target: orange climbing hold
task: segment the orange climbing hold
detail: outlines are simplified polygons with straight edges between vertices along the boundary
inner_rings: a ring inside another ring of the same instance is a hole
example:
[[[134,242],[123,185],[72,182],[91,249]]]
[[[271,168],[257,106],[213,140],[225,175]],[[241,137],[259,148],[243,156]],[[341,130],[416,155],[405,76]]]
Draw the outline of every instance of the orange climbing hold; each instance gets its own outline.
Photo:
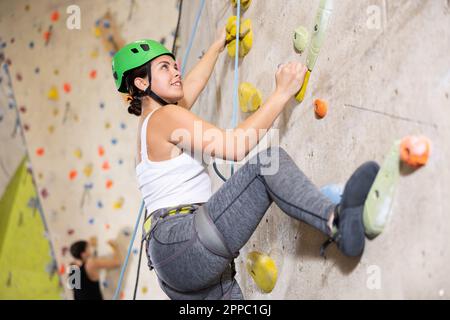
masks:
[[[36,153],[38,156],[42,156],[43,155],[45,151],[44,148],[38,148],[36,151]]]
[[[54,11],[53,13],[52,11],[51,17],[51,21],[55,22],[58,21],[59,17],[60,16],[58,11]]]
[[[98,149],[98,153],[100,157],[104,155],[105,151],[103,147],[101,146],[99,146]]]
[[[77,170],[71,170],[69,174],[69,178],[70,180],[74,180],[77,176]]]
[[[106,184],[106,188],[109,189],[112,187],[113,183],[113,181],[111,180],[107,180]]]
[[[316,99],[314,102],[315,106],[314,110],[317,117],[317,118],[322,119],[327,115],[328,109],[328,103],[325,101],[320,99]]]
[[[59,273],[60,275],[64,275],[66,271],[65,265],[63,264],[62,264],[59,269]]]
[[[413,168],[418,168],[427,164],[430,155],[431,145],[430,140],[423,136],[408,136],[403,139],[400,146],[400,156],[402,161],[409,166]]]
[[[90,70],[89,76],[91,79],[95,79],[97,76],[97,72],[96,70],[92,70],[91,72]]]
[[[49,31],[47,31],[43,33],[44,40],[47,42],[49,41],[51,36],[51,32]]]
[[[63,88],[64,92],[69,93],[70,93],[71,89],[71,85],[68,83],[64,83]]]

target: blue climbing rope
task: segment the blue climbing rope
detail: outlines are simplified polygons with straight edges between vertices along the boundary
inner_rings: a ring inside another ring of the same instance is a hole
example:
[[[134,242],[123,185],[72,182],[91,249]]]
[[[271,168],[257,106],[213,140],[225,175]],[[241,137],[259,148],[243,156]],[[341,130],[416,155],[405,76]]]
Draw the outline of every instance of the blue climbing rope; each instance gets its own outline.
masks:
[[[238,96],[239,74],[239,56],[240,34],[240,23],[241,13],[240,11],[241,1],[239,0],[237,2],[237,9],[236,32],[236,40],[235,59],[234,74],[233,97],[233,103],[232,124],[232,128],[235,128],[237,125],[238,119],[237,121],[238,105]],[[235,174],[234,173],[234,163],[231,164],[231,175]]]
[[[142,201],[140,209],[138,216],[133,233],[133,234],[128,247],[128,251],[124,262],[122,266],[120,275],[117,287],[113,297],[113,300],[117,300],[118,297],[120,292],[123,280],[124,274],[128,264],[130,255],[132,250],[133,243],[134,243],[137,232],[141,218],[144,206],[144,201]]]
[[[193,40],[194,40],[200,19],[204,7],[205,1],[206,0],[201,0],[201,3],[197,13],[196,19],[192,30],[191,33],[186,51],[182,61],[182,68],[181,72],[182,76],[184,76],[188,58],[193,44]]]

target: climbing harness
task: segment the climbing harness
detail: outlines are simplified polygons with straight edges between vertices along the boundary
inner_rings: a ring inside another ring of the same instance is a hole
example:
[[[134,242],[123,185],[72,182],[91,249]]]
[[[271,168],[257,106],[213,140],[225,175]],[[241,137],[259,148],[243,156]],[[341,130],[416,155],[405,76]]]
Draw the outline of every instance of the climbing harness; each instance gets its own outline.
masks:
[[[142,228],[142,241],[148,240],[152,232],[159,222],[168,216],[173,216],[177,214],[190,214],[198,208],[200,204],[198,203],[196,204],[186,204],[180,205],[175,207],[163,208],[156,210],[149,215],[144,221]]]
[[[152,260],[149,254],[148,254],[149,264],[149,268],[157,273],[156,269],[161,268],[181,255],[198,240],[204,247],[216,255],[231,260],[230,264],[233,280],[229,290],[222,295],[224,296],[229,293],[234,284],[234,277],[236,273],[235,268],[234,259],[239,256],[239,252],[232,253],[221,233],[214,224],[203,203],[197,203],[193,204],[185,204],[173,207],[159,209],[151,213],[144,222],[143,227],[143,235],[142,242],[146,241],[146,251],[148,252],[149,242],[157,225],[163,221],[166,217],[184,214],[195,214],[194,219],[194,237],[181,246],[176,252],[163,260],[155,264]],[[164,282],[164,285],[179,293],[184,293],[183,291]]]

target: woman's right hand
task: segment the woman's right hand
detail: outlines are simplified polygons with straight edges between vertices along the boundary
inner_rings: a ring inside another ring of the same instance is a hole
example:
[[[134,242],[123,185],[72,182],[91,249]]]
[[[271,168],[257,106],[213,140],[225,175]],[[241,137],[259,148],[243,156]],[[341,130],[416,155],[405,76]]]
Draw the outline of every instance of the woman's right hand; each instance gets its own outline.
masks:
[[[279,67],[276,73],[276,92],[289,98],[297,94],[300,90],[302,86],[307,69],[302,63],[298,62],[291,62],[279,65]]]

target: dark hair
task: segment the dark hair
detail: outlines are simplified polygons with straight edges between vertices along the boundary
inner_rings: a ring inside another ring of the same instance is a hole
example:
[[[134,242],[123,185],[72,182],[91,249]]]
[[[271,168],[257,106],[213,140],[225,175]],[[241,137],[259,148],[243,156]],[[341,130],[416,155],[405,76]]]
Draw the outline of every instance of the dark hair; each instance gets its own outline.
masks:
[[[147,72],[147,64],[151,63],[151,61],[141,66],[128,71],[124,76],[129,94],[128,101],[130,101],[130,104],[128,108],[128,112],[137,116],[140,116],[142,112],[142,97],[146,96],[146,93],[138,88],[134,85],[134,81],[136,77],[144,78],[148,75]]]
[[[75,259],[82,260],[81,256],[85,251],[88,244],[88,242],[83,240],[79,241],[78,241],[72,244],[70,248],[70,252]]]

